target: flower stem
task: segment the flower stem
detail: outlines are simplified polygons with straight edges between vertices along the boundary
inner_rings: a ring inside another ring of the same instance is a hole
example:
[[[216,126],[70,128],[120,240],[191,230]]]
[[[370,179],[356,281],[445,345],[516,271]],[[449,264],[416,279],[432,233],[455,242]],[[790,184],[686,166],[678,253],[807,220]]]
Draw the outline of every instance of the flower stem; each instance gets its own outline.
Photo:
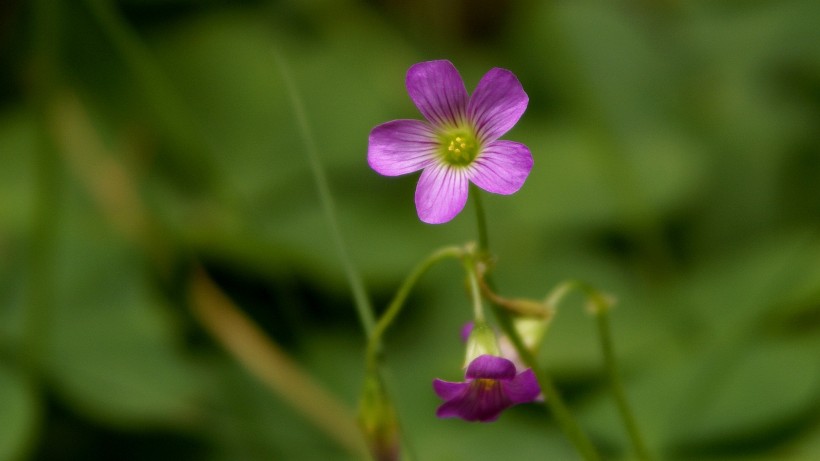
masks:
[[[381,366],[382,350],[381,345],[384,334],[400,313],[410,292],[421,277],[435,264],[447,258],[461,258],[465,253],[464,249],[459,247],[445,247],[436,251],[419,263],[403,282],[385,311],[374,325],[372,331],[369,335],[365,353],[366,367],[365,392],[360,402],[359,417],[366,438],[371,442],[385,442],[385,434],[395,435],[390,431],[401,431],[396,415],[383,381]],[[405,442],[405,457],[409,460],[414,458],[411,447]],[[378,386],[378,392],[374,394],[372,386]],[[379,460],[378,450],[374,450],[374,455]],[[374,398],[376,398],[378,405],[374,406]],[[371,449],[382,447],[373,445]]]
[[[367,363],[368,369],[373,369],[377,368],[380,354],[380,346],[383,335],[401,311],[408,296],[412,289],[418,281],[432,266],[441,261],[448,258],[461,258],[464,254],[464,250],[459,247],[445,247],[436,251],[420,262],[403,282],[386,310],[375,325],[369,338],[367,349]]]
[[[467,272],[471,299],[473,304],[473,314],[475,322],[484,322],[485,320],[484,312],[481,293],[479,286],[479,280],[476,269],[476,264],[473,258],[468,258],[464,263],[465,271]]]
[[[649,461],[653,459],[644,441],[631,408],[628,402],[618,369],[616,356],[614,350],[609,319],[609,311],[613,301],[591,286],[583,282],[575,280],[570,280],[562,283],[555,288],[547,300],[547,304],[555,306],[562,300],[564,296],[574,289],[581,291],[587,298],[590,312],[595,315],[597,327],[604,364],[616,404],[622,420],[638,458],[644,461]]]
[[[488,254],[489,250],[488,234],[487,230],[486,217],[483,206],[480,192],[477,188],[473,187],[472,194],[476,210],[478,237],[479,254]]]
[[[510,339],[519,355],[527,366],[533,370],[544,394],[546,402],[559,427],[574,445],[581,456],[588,461],[597,461],[601,459],[595,447],[575,419],[546,371],[540,367],[532,352],[527,348],[520,336],[513,326],[510,314],[504,307],[490,300],[493,307],[493,311],[503,331]],[[474,190],[473,194],[476,211],[479,245],[478,252],[479,258],[489,258],[489,246],[485,213],[478,190]],[[483,279],[492,292],[493,284],[489,274],[484,274]]]
[[[526,365],[532,369],[535,373],[545,398],[546,403],[560,428],[571,442],[582,457],[588,461],[597,461],[601,459],[595,447],[573,416],[547,372],[539,366],[533,353],[527,348],[522,339],[513,326],[509,312],[501,306],[493,304],[495,314],[503,331],[511,341],[519,355]]]
[[[650,461],[652,457],[644,441],[633,413],[628,402],[618,370],[617,363],[612,342],[609,320],[609,307],[604,305],[596,309],[596,318],[601,347],[607,373],[616,404],[637,456],[643,461]]]
[[[369,340],[374,336],[375,321],[372,306],[368,297],[361,277],[355,268],[345,246],[336,214],[335,205],[330,189],[328,180],[319,158],[318,151],[307,118],[305,109],[284,59],[275,49],[274,58],[278,66],[294,112],[302,141],[304,145],[324,213],[330,229],[331,236],[351,288],[359,320]]]

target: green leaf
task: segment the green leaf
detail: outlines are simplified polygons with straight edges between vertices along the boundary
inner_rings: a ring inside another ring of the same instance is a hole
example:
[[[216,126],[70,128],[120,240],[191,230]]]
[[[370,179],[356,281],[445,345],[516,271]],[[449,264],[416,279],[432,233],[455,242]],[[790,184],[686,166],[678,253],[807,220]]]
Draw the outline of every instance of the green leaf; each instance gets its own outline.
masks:
[[[18,370],[11,368],[5,364],[0,363],[0,460],[20,460],[25,459],[25,454],[33,445],[36,436],[40,410],[40,402],[31,382]]]
[[[100,421],[125,426],[138,426],[150,424],[181,424],[195,417],[198,388],[194,367],[183,357],[176,341],[179,334],[169,308],[151,286],[142,265],[146,262],[112,235],[104,222],[96,221],[92,212],[78,203],[68,200],[63,205],[69,212],[62,234],[56,272],[58,283],[54,297],[58,301],[51,315],[50,336],[46,342],[50,349],[47,358],[48,373],[57,392],[78,411]]]
[[[820,342],[803,341],[785,342],[753,342],[742,348],[742,354],[734,361],[708,377],[711,381],[707,405],[694,404],[702,410],[680,428],[679,436],[682,443],[712,442],[723,439],[741,440],[745,437],[773,431],[780,425],[787,424],[810,409],[820,395],[820,363],[817,359],[820,355]]]

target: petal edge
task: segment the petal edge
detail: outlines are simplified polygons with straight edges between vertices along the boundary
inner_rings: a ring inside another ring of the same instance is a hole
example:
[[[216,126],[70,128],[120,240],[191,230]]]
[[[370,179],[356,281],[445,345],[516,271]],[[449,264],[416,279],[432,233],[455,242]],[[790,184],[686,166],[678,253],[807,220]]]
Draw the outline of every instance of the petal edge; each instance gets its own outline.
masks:
[[[434,60],[415,64],[408,69],[406,80],[406,87],[409,95],[418,109],[428,121],[438,126],[459,124],[465,117],[469,97],[461,77],[454,65],[448,60]]]
[[[514,379],[502,383],[504,392],[513,404],[517,404],[531,402],[537,399],[541,393],[540,386],[532,369],[528,369],[518,374]]]
[[[479,137],[484,142],[492,142],[499,138],[514,126],[526,110],[528,103],[528,96],[516,76],[511,71],[500,68],[493,68],[484,75],[477,86],[469,101],[467,110],[468,118],[474,124]]]
[[[534,163],[531,152],[524,144],[511,141],[501,140],[490,143],[475,160],[470,169],[470,180],[479,187],[489,192],[498,194],[507,195],[515,193],[522,187],[528,176]]]

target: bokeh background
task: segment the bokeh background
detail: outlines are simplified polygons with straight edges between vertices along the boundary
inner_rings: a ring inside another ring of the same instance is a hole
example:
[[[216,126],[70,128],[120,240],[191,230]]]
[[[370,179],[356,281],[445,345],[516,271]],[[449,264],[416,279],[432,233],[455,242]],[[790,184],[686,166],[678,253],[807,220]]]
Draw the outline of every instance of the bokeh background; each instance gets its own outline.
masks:
[[[364,340],[337,250],[322,210],[291,97],[297,92],[331,188],[348,253],[380,310],[415,263],[436,248],[476,239],[472,205],[448,225],[431,226],[418,222],[412,200],[416,177],[381,178],[365,164],[369,129],[389,119],[419,117],[404,89],[405,72],[414,62],[445,58],[455,62],[470,89],[495,65],[515,71],[531,98],[528,112],[506,137],[529,144],[536,164],[523,190],[511,197],[485,196],[491,245],[498,258],[495,278],[502,294],[540,298],[564,278],[579,278],[617,296],[613,332],[629,396],[652,449],[663,459],[820,460],[820,3],[814,0],[582,0],[578,1],[226,0],[3,0],[0,4],[0,460],[355,460],[358,441],[352,417],[362,379]],[[576,459],[571,447],[539,405],[517,406],[492,425],[436,419],[432,378],[459,379],[463,354],[457,331],[471,314],[459,267],[450,261],[425,276],[387,340],[388,381],[416,460]],[[584,427],[609,459],[628,459],[630,450],[602,372],[595,327],[577,296],[562,307],[539,354]]]

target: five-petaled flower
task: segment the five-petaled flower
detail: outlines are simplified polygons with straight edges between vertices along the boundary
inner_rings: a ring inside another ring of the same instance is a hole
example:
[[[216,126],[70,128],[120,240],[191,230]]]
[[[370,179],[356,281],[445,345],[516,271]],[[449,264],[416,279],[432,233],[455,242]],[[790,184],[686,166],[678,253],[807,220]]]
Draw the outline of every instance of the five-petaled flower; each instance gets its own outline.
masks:
[[[436,415],[441,418],[457,417],[469,421],[491,422],[497,419],[502,411],[516,404],[536,401],[541,393],[536,377],[530,368],[518,373],[515,366],[511,361],[504,358],[491,355],[481,355],[470,363],[465,374],[466,382],[449,382],[436,379],[433,383],[434,390],[445,402],[438,408]]]
[[[470,97],[458,72],[451,62],[444,60],[416,63],[407,71],[406,84],[409,95],[426,120],[395,120],[377,126],[369,133],[368,164],[378,173],[388,176],[396,176],[423,170],[415,194],[415,202],[419,218],[426,223],[437,224],[450,221],[465,207],[470,181],[486,191],[498,194],[513,194],[521,188],[533,165],[532,155],[524,144],[498,139],[515,125],[527,107],[528,97],[515,75],[506,69],[492,68],[480,81]]]

